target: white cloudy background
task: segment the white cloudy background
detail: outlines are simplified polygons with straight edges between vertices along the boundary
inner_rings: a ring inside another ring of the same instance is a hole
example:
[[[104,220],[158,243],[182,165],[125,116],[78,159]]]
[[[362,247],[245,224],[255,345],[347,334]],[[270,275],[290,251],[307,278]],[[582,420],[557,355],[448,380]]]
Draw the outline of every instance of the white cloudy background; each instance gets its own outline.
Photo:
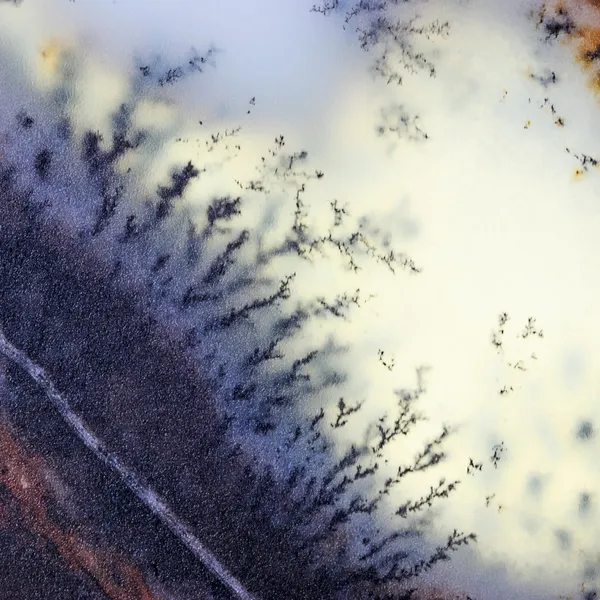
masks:
[[[424,269],[419,276],[401,272],[394,277],[383,267],[373,267],[347,282],[349,288],[376,294],[336,335],[353,349],[344,360],[353,376],[347,398],[368,399],[366,411],[375,416],[393,400],[391,389],[413,385],[416,366],[429,365],[421,408],[430,415],[429,434],[447,422],[461,427],[448,443],[449,462],[443,473],[463,480],[456,494],[440,507],[435,526],[441,537],[454,528],[478,533],[479,542],[436,572],[439,581],[480,598],[546,598],[579,591],[585,575],[590,590],[597,576],[589,567],[600,567],[598,518],[600,438],[576,435],[584,422],[600,428],[600,272],[600,171],[592,167],[578,176],[576,153],[600,158],[600,106],[568,43],[546,43],[529,12],[541,3],[518,0],[429,0],[401,7],[403,11],[450,23],[448,36],[419,42],[436,66],[437,78],[406,73],[402,86],[390,84],[368,72],[373,57],[361,50],[351,27],[344,31],[342,17],[309,13],[312,2],[304,0],[100,1],[26,0],[21,7],[0,6],[0,36],[22,59],[22,73],[37,87],[52,86],[52,61],[39,56],[70,47],[85,58],[87,78],[78,86],[77,123],[91,127],[122,99],[136,57],[163,53],[177,60],[193,46],[202,52],[210,43],[218,47],[214,68],[180,83],[172,104],[139,116],[159,128],[172,126],[192,141],[200,132],[241,125],[239,158],[201,183],[203,192],[227,189],[235,175],[251,174],[257,159],[281,132],[291,147],[305,149],[325,177],[312,188],[311,202],[317,212],[335,198],[354,215],[366,214]],[[418,118],[428,140],[377,134],[382,110],[396,103]],[[149,188],[164,177],[173,159],[203,161],[202,147],[174,142],[147,171]],[[326,270],[302,274],[299,266],[299,292],[345,283]],[[509,313],[500,354],[491,343],[500,312]],[[14,113],[10,103],[18,91],[1,89],[3,120]],[[544,335],[518,338],[531,316]],[[496,470],[491,463],[492,447],[503,441],[506,448]],[[530,75],[547,76],[553,70],[558,82],[544,87]],[[427,490],[430,480],[413,478],[414,496]],[[395,360],[391,372],[377,360],[380,349]],[[466,475],[468,459],[483,463],[482,472]],[[582,493],[589,497],[589,510],[582,510]],[[320,329],[311,333],[310,344],[324,334]],[[195,183],[185,197],[193,204]],[[347,427],[342,430],[346,443],[353,436]]]

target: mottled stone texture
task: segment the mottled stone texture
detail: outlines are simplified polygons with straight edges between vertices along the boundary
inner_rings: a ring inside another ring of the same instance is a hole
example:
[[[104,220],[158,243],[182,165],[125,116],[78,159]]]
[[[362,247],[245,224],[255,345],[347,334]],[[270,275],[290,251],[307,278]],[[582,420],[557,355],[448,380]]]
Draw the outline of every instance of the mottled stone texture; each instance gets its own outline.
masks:
[[[0,317],[6,336],[46,370],[59,390],[106,445],[163,496],[175,513],[193,526],[199,538],[253,592],[263,599],[329,598],[327,574],[322,572],[319,584],[310,576],[286,530],[270,522],[282,500],[276,486],[268,485],[245,456],[233,453],[216,417],[210,389],[166,331],[142,312],[135,297],[124,295],[114,288],[109,274],[84,252],[79,244],[33,214],[25,198],[13,191],[6,172],[0,183],[1,220],[0,225]],[[28,598],[41,597],[63,598],[84,597],[138,598],[167,597],[195,598],[227,595],[146,508],[133,497],[118,478],[95,459],[64,424],[35,384],[17,367],[4,361],[1,443],[15,456],[7,463],[8,450],[3,455],[4,478],[0,484],[2,519],[9,529],[0,530],[0,544],[26,548],[6,586],[17,585],[19,568],[40,576],[28,582]],[[33,498],[22,485],[20,471],[40,491]],[[45,582],[48,577],[62,591],[52,592]],[[69,490],[61,501],[58,489]],[[71,592],[81,586],[90,592]]]

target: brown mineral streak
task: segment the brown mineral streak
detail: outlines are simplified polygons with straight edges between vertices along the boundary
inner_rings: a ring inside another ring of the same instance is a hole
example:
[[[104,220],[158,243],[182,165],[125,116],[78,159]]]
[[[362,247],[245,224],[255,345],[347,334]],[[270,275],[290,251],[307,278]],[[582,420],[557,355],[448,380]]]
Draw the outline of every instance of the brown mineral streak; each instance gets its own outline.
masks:
[[[112,552],[95,549],[76,537],[73,533],[63,530],[51,520],[47,506],[55,494],[47,482],[48,474],[53,471],[41,456],[32,455],[17,439],[6,422],[0,422],[0,486],[4,486],[16,501],[23,521],[28,529],[52,543],[61,557],[72,570],[85,573],[93,578],[108,597],[114,600],[158,600],[157,596],[150,591],[139,571],[122,556]],[[0,517],[5,525],[10,513],[0,505]]]
[[[600,71],[600,28],[596,27],[582,26],[578,28],[577,33],[579,39],[577,60],[587,69],[594,69],[595,81],[595,87],[598,87],[600,82],[598,78]]]
[[[575,22],[575,30],[566,36],[567,40],[575,42],[577,47],[576,54],[576,60],[583,68],[591,73],[590,84],[595,93],[600,93],[600,0],[563,0],[555,4],[554,10],[564,9]]]

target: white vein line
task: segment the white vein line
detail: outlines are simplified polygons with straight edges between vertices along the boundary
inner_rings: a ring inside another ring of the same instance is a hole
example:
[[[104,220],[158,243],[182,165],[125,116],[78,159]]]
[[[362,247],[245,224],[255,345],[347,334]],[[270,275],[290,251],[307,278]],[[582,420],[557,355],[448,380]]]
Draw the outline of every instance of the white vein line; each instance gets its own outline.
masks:
[[[142,502],[166,525],[188,550],[240,600],[256,600],[201,542],[194,534],[189,526],[180,520],[157,494],[150,488],[143,484],[137,476],[112,453],[108,450],[102,441],[93,434],[81,418],[74,413],[67,401],[58,391],[45,371],[8,340],[0,327],[0,352],[27,372],[31,378],[42,387],[48,398],[77,436],[95,455],[119,475],[136,497]]]

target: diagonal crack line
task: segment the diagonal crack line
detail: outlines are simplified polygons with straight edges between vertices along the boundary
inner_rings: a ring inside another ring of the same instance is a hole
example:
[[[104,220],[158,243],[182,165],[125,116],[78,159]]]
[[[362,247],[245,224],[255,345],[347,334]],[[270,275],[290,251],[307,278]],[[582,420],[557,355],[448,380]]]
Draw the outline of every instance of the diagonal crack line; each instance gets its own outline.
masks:
[[[190,552],[240,600],[256,600],[201,542],[194,534],[189,526],[180,520],[157,494],[147,486],[116,456],[108,450],[103,442],[93,434],[82,419],[74,413],[66,399],[60,394],[43,368],[32,361],[29,357],[10,342],[0,327],[0,353],[21,367],[42,388],[53,405],[81,441],[103,462],[112,470],[118,474],[135,496],[149,508],[151,512],[163,522]]]

